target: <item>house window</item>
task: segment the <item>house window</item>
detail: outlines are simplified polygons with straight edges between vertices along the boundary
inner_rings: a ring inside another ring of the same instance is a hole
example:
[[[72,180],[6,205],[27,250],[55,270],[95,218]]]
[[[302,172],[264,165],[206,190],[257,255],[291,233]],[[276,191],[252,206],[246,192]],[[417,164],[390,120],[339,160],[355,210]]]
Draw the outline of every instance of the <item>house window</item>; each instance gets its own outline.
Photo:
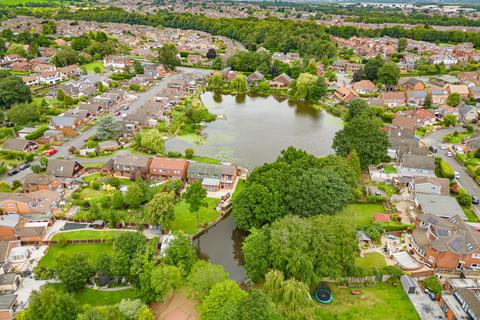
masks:
[[[474,253],[473,255],[472,253],[472,258],[476,259],[480,259],[480,253]]]
[[[429,255],[428,261],[431,263],[433,263],[435,259],[434,257],[430,256]]]

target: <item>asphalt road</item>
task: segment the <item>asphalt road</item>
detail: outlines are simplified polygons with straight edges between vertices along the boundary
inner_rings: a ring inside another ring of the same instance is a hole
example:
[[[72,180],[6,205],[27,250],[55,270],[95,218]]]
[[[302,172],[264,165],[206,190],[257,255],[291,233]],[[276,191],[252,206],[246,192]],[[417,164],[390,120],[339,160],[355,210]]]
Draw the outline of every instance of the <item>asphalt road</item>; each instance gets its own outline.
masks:
[[[114,108],[115,110],[119,109],[124,105],[129,105],[129,110],[123,110],[120,112],[128,115],[129,114],[133,113],[139,108],[144,105],[147,101],[156,96],[159,90],[167,87],[169,83],[182,79],[187,72],[196,75],[207,75],[212,70],[182,67],[178,67],[175,75],[161,79],[147,90],[143,92],[137,93],[135,99],[126,103],[122,103]],[[82,132],[77,136],[70,139],[57,148],[58,152],[51,158],[57,158],[66,157],[70,154],[68,150],[73,146],[77,149],[80,149],[88,138],[96,134],[97,130],[96,126],[94,126]],[[26,175],[31,172],[30,168],[22,171],[17,174],[10,177],[6,174],[2,175],[1,179],[7,183],[11,183],[15,180],[19,180],[23,182]],[[84,158],[78,158],[79,162],[88,163]],[[121,121],[121,114],[116,118]],[[99,158],[95,158],[96,162],[101,161]]]
[[[443,129],[433,132],[423,139],[424,143],[428,146],[434,145],[438,150],[435,156],[441,157],[445,161],[450,164],[453,170],[459,173],[461,177],[457,181],[463,188],[467,190],[470,195],[474,195],[480,198],[480,185],[474,180],[463,166],[453,157],[448,157],[446,154],[446,150],[441,150],[438,148],[439,144],[443,143],[443,137],[448,134],[450,134],[457,130],[458,131],[465,130],[461,127],[455,127],[451,128]],[[474,205],[473,209],[478,218],[480,219],[480,205]]]

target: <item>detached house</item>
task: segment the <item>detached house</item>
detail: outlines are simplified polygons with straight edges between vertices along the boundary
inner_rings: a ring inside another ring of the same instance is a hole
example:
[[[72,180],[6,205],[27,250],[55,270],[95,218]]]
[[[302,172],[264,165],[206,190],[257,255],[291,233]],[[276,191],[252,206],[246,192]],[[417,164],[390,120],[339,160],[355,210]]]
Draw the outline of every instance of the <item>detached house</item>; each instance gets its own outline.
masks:
[[[417,217],[416,228],[412,233],[413,239],[412,245],[415,251],[423,258],[425,263],[429,264],[432,268],[436,268],[450,270],[458,270],[467,269],[480,270],[480,233],[463,221],[461,217],[454,215],[447,219],[429,214],[424,214]]]
[[[376,92],[378,90],[374,83],[369,80],[361,80],[361,81],[354,83],[352,87],[358,94],[367,94]]]
[[[58,70],[62,79],[66,79],[78,76],[81,74],[81,71],[78,65],[77,64],[73,64],[68,66],[59,68]]]
[[[406,97],[404,92],[383,92],[379,97],[380,100],[384,102],[382,103],[386,105],[389,107],[395,107],[403,105],[407,104],[406,103]]]
[[[3,144],[3,149],[10,150],[20,151],[25,152],[31,152],[38,148],[38,144],[36,142],[20,138],[8,138]]]
[[[55,71],[46,71],[39,74],[39,82],[46,84],[56,84],[56,83],[61,81],[63,79],[62,78],[59,72]]]
[[[105,68],[122,69],[133,66],[133,62],[130,58],[121,56],[108,56],[104,57],[103,62]]]
[[[273,79],[274,80],[270,82],[270,86],[274,88],[288,88],[293,80],[285,73],[282,73],[282,74]]]
[[[408,91],[406,92],[407,98],[407,104],[410,106],[418,107],[424,104],[427,93],[424,91]]]
[[[435,104],[442,104],[446,103],[448,96],[448,91],[444,89],[432,89],[431,88],[430,93],[432,97],[432,103]]]
[[[449,84],[445,86],[445,88],[448,92],[450,94],[454,93],[458,93],[462,98],[467,98],[469,95],[469,89],[467,85],[455,85]]]
[[[73,137],[77,135],[78,135],[77,128],[81,125],[81,121],[73,117],[72,117],[55,116],[51,118],[49,128],[54,129],[62,132],[64,136],[69,137]]]
[[[350,88],[346,87],[340,87],[335,91],[333,95],[334,99],[338,101],[339,102],[344,102],[348,103],[352,101],[354,99],[358,97],[358,95],[356,91]]]
[[[263,81],[265,77],[264,76],[263,74],[258,71],[256,71],[252,73],[247,77],[247,81],[250,83],[253,83]]]
[[[147,157],[139,156],[126,155],[121,157],[120,155],[116,157],[114,164],[114,170],[116,175],[128,177],[132,174],[134,174],[138,171],[143,171],[148,174],[148,169],[152,158]]]
[[[459,120],[463,121],[464,122],[476,122],[478,119],[478,111],[472,106],[466,104],[462,102],[457,108],[459,115]]]
[[[190,183],[197,181],[202,182],[202,186],[208,191],[214,192],[223,189],[232,189],[237,177],[237,167],[232,165],[218,165],[203,163],[193,162],[189,164],[187,175],[188,181]]]
[[[56,209],[61,198],[59,194],[53,191],[47,190],[41,190],[30,193],[0,193],[0,207],[4,213],[11,214],[18,214],[37,220],[36,215],[49,215]],[[38,219],[43,220],[43,217]]]
[[[23,187],[23,192],[34,192],[40,190],[49,190],[53,191],[62,190],[65,186],[63,181],[59,178],[52,175],[44,174],[40,174],[30,173],[25,176]]]
[[[435,176],[434,169],[435,171],[435,164],[434,157],[430,156],[410,154],[405,154],[402,159],[400,165],[400,171],[401,175],[405,177],[426,176]]]
[[[162,158],[153,158],[150,163],[149,170],[149,174],[152,179],[172,179],[185,180],[187,176],[187,170],[189,164],[187,160],[176,159]]]
[[[80,176],[83,171],[83,166],[79,163],[73,160],[54,159],[50,159],[47,166],[46,173],[53,176],[63,178],[74,178]]]

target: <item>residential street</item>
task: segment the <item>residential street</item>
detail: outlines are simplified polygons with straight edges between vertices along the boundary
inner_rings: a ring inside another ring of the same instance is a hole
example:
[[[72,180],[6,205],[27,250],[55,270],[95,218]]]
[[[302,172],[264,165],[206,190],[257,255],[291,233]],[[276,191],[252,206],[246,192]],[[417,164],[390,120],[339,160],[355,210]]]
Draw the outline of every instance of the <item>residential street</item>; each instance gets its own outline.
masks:
[[[452,128],[444,129],[433,132],[423,139],[424,143],[428,146],[434,145],[439,151],[434,155],[440,157],[445,161],[450,164],[453,170],[460,174],[460,178],[457,179],[460,185],[467,190],[470,195],[480,196],[480,186],[461,164],[453,157],[447,157],[445,150],[441,150],[438,148],[439,144],[443,142],[443,137],[448,134],[450,134],[457,130],[457,131],[464,130],[462,127],[456,127]],[[474,212],[480,220],[480,205],[473,205]]]
[[[136,110],[142,106],[149,100],[154,97],[161,88],[166,88],[169,83],[174,82],[183,78],[185,73],[190,73],[196,75],[208,75],[212,70],[204,69],[200,69],[183,67],[179,67],[175,75],[161,79],[147,90],[136,94],[137,97],[132,101],[122,104],[130,106],[128,110],[122,110],[122,113],[127,114],[135,113]],[[51,158],[66,158],[69,154],[69,150],[72,146],[79,150],[88,138],[96,134],[97,128],[94,126],[82,132],[77,136],[67,141],[57,148],[58,152]],[[30,167],[28,169],[21,171],[15,175],[9,177],[6,173],[1,177],[4,182],[11,183],[15,180],[23,181],[26,175],[31,172]],[[102,158],[96,158],[89,161],[91,159],[79,158],[79,162],[88,163],[102,161]],[[121,121],[121,114],[116,118]],[[120,106],[116,106],[117,109]]]

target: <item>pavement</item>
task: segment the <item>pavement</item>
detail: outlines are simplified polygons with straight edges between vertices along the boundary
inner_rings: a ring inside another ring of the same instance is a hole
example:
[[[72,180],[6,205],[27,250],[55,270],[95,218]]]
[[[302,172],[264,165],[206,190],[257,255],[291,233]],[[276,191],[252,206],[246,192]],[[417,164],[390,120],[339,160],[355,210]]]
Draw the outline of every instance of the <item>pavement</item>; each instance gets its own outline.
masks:
[[[424,138],[423,140],[426,146],[435,146],[438,150],[435,156],[440,157],[450,165],[452,169],[460,174],[460,178],[457,179],[458,183],[465,189],[467,190],[470,195],[474,195],[480,198],[480,186],[474,179],[467,171],[465,167],[460,164],[454,157],[448,157],[446,154],[446,150],[441,150],[438,148],[439,144],[443,143],[443,138],[445,135],[453,133],[455,131],[459,131],[464,130],[463,127],[456,126],[458,127],[443,129],[433,132]],[[472,207],[474,212],[480,220],[480,205],[473,205]]]
[[[114,110],[121,109],[124,105],[128,105],[129,109],[127,110],[122,110],[121,113],[126,115],[134,113],[139,108],[144,105],[147,101],[156,96],[159,90],[167,87],[169,83],[174,82],[183,78],[184,74],[188,73],[200,76],[209,74],[212,70],[183,67],[177,67],[177,74],[161,79],[144,92],[137,93],[131,101],[124,102],[115,107]],[[94,126],[85,130],[75,137],[70,139],[57,148],[58,152],[50,158],[65,158],[71,155],[68,150],[72,147],[80,149],[88,138],[95,135],[98,127]],[[9,177],[6,173],[0,176],[1,180],[11,184],[15,179],[23,182],[26,175],[32,172],[30,168],[21,171],[17,174]],[[95,163],[103,161],[99,158],[78,158],[77,160],[81,163]],[[116,116],[117,120],[121,120],[122,116]],[[106,161],[112,157],[107,157]],[[32,164],[37,163],[35,160]]]

